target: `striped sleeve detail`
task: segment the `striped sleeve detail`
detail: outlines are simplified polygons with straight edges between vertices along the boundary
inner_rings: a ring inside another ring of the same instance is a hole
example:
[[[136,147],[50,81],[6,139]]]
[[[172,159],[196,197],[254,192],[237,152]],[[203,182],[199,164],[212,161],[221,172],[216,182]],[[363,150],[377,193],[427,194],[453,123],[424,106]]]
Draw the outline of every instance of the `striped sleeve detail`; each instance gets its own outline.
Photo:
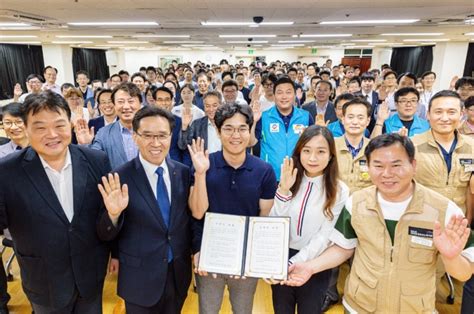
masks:
[[[346,205],[343,209],[336,223],[335,228],[330,237],[330,240],[339,246],[348,249],[355,248],[357,245],[357,235],[351,224],[351,207],[352,197],[349,197],[348,202],[347,200]]]
[[[302,235],[302,231],[304,219],[304,217],[306,210],[309,198],[313,189],[313,182],[310,182],[307,186],[303,199],[301,203],[300,212],[298,218],[297,231],[297,235],[300,236]]]
[[[277,199],[283,202],[287,202],[291,200],[292,198],[292,194],[286,196],[279,193],[279,191],[277,190],[275,195]]]

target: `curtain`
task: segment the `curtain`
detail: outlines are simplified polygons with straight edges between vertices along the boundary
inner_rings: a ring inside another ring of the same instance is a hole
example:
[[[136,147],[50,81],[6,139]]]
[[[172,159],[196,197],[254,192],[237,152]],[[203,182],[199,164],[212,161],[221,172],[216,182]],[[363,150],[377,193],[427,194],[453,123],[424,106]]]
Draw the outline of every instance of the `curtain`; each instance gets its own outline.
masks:
[[[20,83],[24,92],[27,91],[25,82],[28,75],[33,74],[37,74],[42,75],[42,71],[44,67],[44,62],[42,48],[41,46],[8,44],[0,44],[0,99],[8,99],[13,97],[13,90],[16,83]]]
[[[399,74],[407,72],[413,72],[418,78],[425,72],[431,70],[433,61],[433,46],[422,46],[420,47],[413,47],[393,48],[392,53],[390,65],[393,70]]]
[[[73,69],[74,73],[77,73],[77,71],[84,70],[88,72],[91,80],[101,80],[102,82],[106,81],[109,76],[109,69],[107,63],[105,50],[97,49],[73,48],[73,53],[72,57]]]
[[[474,43],[469,43],[468,50],[468,51],[465,64],[464,73],[463,75],[466,76],[474,77]]]

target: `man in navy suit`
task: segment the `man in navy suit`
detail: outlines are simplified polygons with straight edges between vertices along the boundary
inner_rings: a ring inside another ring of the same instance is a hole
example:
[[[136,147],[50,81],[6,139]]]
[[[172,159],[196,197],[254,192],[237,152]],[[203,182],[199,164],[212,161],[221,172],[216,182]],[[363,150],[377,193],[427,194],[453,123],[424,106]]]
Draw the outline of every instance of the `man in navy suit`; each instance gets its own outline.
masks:
[[[372,74],[368,73],[364,73],[361,77],[361,91],[354,94],[354,96],[363,98],[369,102],[372,106],[372,111],[371,116],[370,123],[367,129],[368,129],[371,133],[376,123],[378,110],[379,100],[378,93],[373,90],[375,85],[375,78]]]
[[[105,153],[71,145],[71,113],[67,103],[61,96],[51,91],[46,91],[36,95],[29,96],[25,99],[23,110],[30,147],[11,154],[0,161],[0,229],[9,228],[20,268],[23,288],[36,314],[51,313],[102,313],[102,292],[109,252],[108,245],[100,240],[97,235],[97,222],[104,211],[103,203],[97,187],[101,177],[111,170]]]
[[[99,130],[103,127],[107,125],[111,124],[117,120],[117,116],[115,112],[114,104],[111,97],[113,91],[109,89],[104,89],[99,92],[97,97],[98,103],[98,108],[100,112],[101,116],[89,120],[88,123],[89,128],[94,127],[94,134],[96,135]]]
[[[310,102],[302,106],[302,109],[307,110],[314,119],[316,121],[321,121],[327,125],[327,124],[338,120],[335,110],[334,104],[329,100],[333,87],[331,83],[328,81],[321,80],[316,83],[315,94],[315,101]]]
[[[117,239],[120,268],[118,282],[118,295],[125,300],[127,314],[158,313],[180,313],[185,300],[191,279],[191,261],[192,247],[197,251],[200,245],[198,237],[193,237],[191,212],[188,207],[188,199],[191,181],[191,175],[188,167],[167,157],[170,148],[174,119],[172,114],[160,108],[152,107],[144,107],[136,113],[133,121],[134,139],[139,149],[139,156],[118,168],[117,173],[104,178],[100,189],[109,214],[103,217],[99,233],[104,240]],[[125,183],[122,187],[120,182]]]

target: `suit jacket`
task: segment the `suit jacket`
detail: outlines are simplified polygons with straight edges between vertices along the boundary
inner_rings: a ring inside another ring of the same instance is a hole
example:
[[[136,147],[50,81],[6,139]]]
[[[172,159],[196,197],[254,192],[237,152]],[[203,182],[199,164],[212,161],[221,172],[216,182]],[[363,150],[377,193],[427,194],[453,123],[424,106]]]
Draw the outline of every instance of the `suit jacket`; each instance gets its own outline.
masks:
[[[192,245],[196,253],[200,244],[197,236],[192,244],[192,227],[196,225],[192,221],[190,210],[187,205],[191,180],[190,171],[188,167],[169,158],[166,159],[171,181],[171,203],[169,228],[165,224],[155,196],[151,187],[140,159],[138,157],[117,168],[116,172],[120,175],[121,183],[128,184],[129,192],[129,203],[120,218],[119,225],[115,228],[106,214],[102,217],[98,235],[105,240],[116,239],[120,264],[120,268],[118,280],[118,295],[127,301],[145,307],[149,307],[157,303],[164,292],[168,267],[168,245],[172,247],[174,269],[177,292],[180,296],[186,296],[191,278],[191,263]]]
[[[120,123],[121,122],[117,121],[102,128],[101,128],[95,137],[93,143],[91,144],[91,148],[104,151],[107,155],[109,159],[112,170],[127,162],[127,158],[123,144],[122,134],[121,133]]]
[[[88,123],[89,128],[94,127],[94,134],[96,135],[100,129],[104,127],[105,125],[105,120],[104,116],[99,116],[99,117],[92,119],[89,120]],[[118,119],[117,117],[115,121],[119,120]]]
[[[187,150],[187,145],[192,143],[192,139],[196,139],[199,137],[204,139],[205,150],[208,146],[208,125],[209,121],[207,116],[206,116],[192,122],[186,131],[182,131],[180,127],[180,132],[178,144],[179,148],[183,150]]]
[[[377,92],[376,91],[372,91],[372,104],[371,102],[372,107],[371,120],[368,127],[366,128],[369,130],[370,134],[375,126],[375,125],[377,117],[379,102],[379,96]],[[354,94],[354,96],[363,98],[364,100],[365,98],[362,93],[363,92],[358,92]]]
[[[97,224],[104,210],[102,199],[97,187],[101,177],[111,170],[107,157],[104,153],[70,144],[69,148],[72,162],[74,215],[72,222],[69,222],[48,178],[37,153],[30,147],[6,157],[0,161],[0,228],[9,228],[20,268],[23,289],[30,301],[47,307],[62,308],[72,301],[76,287],[83,298],[95,298],[102,292],[109,253],[108,244],[98,239]]]
[[[325,122],[329,120],[331,122],[337,121],[338,119],[335,110],[334,104],[331,102],[329,102],[325,113],[324,120]],[[302,106],[302,109],[307,110],[314,119],[315,121],[316,119],[317,112],[316,105],[316,101],[312,101]]]

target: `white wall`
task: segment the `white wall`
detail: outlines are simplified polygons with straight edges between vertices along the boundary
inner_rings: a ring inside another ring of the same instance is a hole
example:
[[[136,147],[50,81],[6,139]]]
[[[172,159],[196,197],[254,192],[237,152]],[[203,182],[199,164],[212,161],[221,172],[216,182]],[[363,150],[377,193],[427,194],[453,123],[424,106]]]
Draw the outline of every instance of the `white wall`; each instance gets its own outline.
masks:
[[[433,50],[433,63],[432,70],[437,74],[437,78],[435,82],[434,89],[435,91],[449,88],[450,82],[453,77],[456,76],[462,77],[465,65],[469,42],[444,42],[442,43],[437,43]]]
[[[371,69],[380,68],[382,64],[390,64],[391,57],[392,53],[392,49],[390,48],[373,48],[373,51],[371,63]]]
[[[61,84],[67,82],[74,83],[74,76],[72,64],[72,48],[68,45],[50,45],[44,44],[42,46],[44,62],[45,66],[50,65],[58,69],[57,84]]]

